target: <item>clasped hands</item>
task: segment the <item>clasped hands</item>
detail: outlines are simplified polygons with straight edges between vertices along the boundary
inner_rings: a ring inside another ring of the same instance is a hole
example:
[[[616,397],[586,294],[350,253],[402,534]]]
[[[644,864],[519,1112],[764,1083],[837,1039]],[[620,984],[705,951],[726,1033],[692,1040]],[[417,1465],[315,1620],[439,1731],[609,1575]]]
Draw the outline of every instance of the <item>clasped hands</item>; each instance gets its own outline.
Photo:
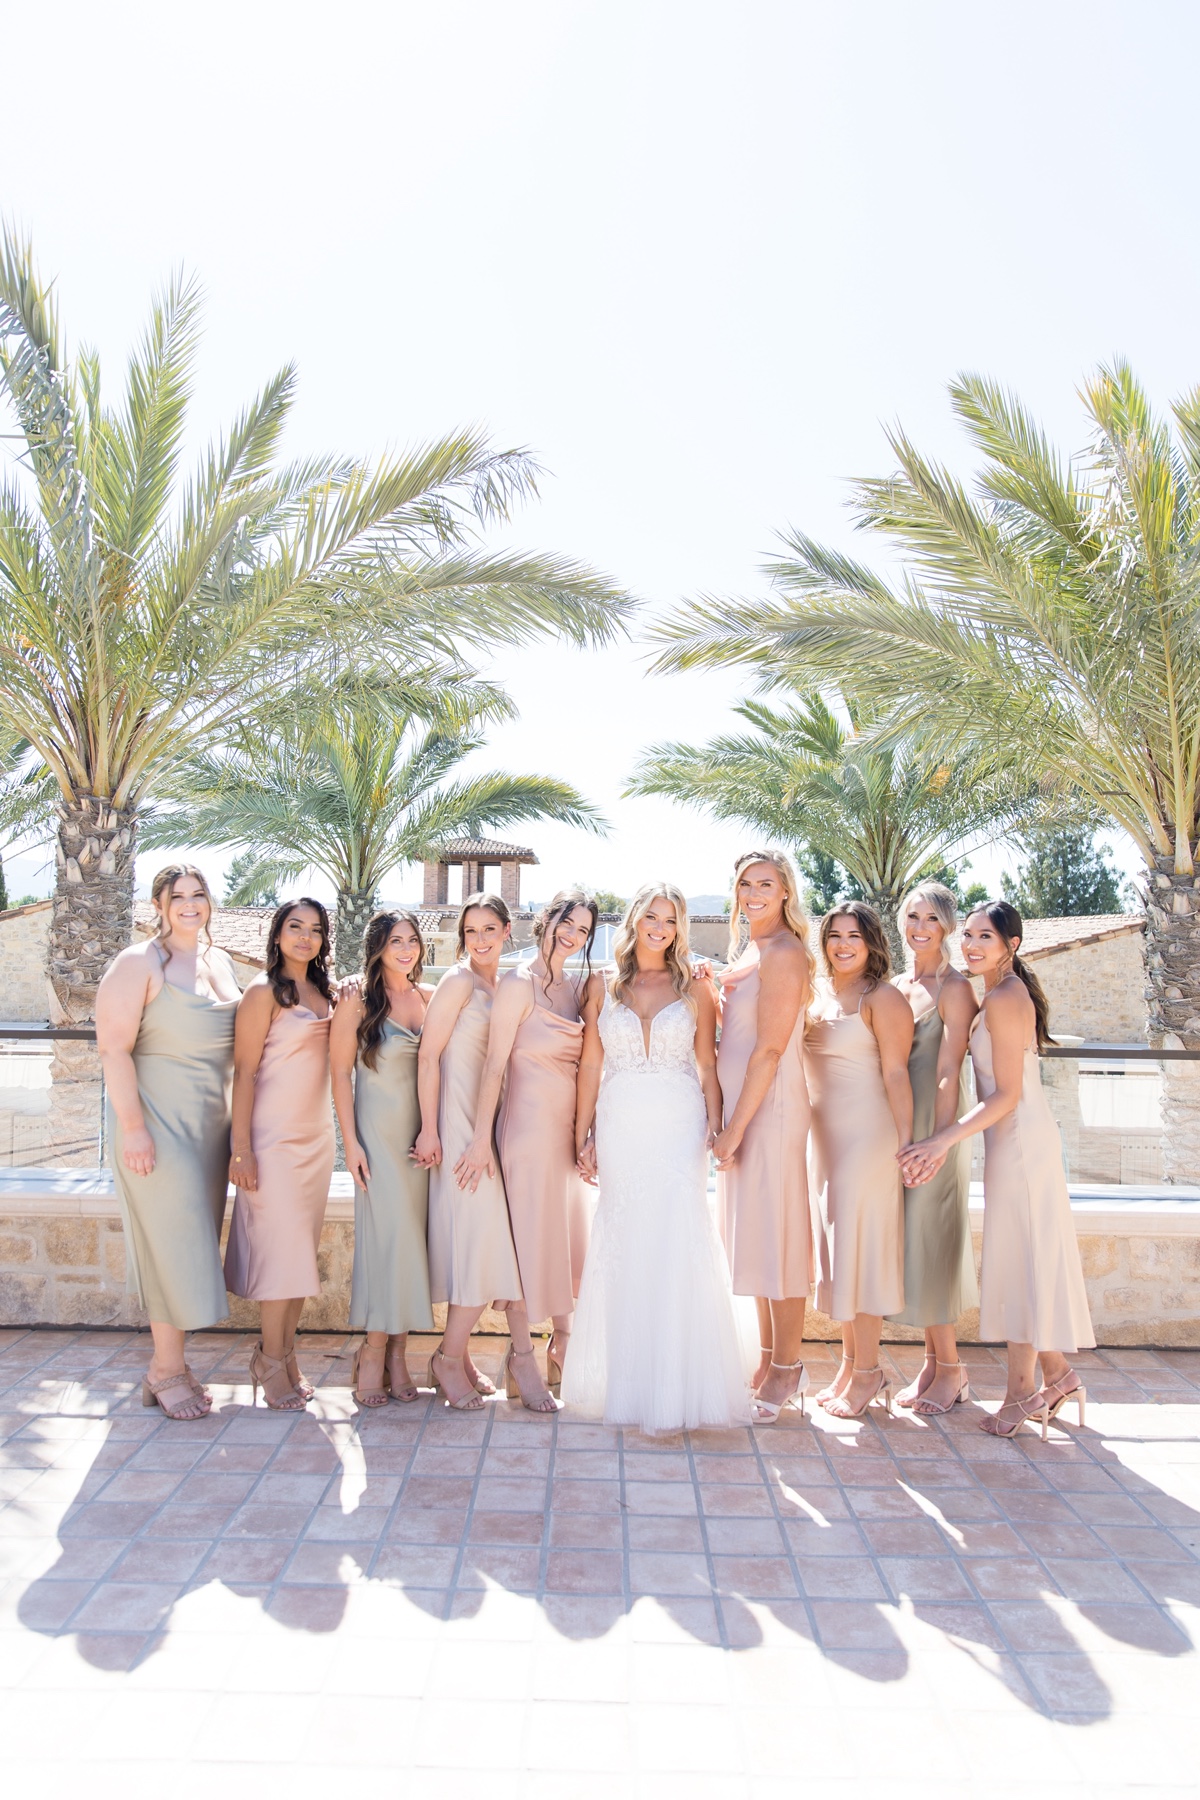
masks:
[[[946,1160],[950,1147],[936,1135],[921,1142],[907,1145],[897,1152],[897,1160],[901,1168],[903,1181],[906,1187],[914,1188],[929,1182]]]

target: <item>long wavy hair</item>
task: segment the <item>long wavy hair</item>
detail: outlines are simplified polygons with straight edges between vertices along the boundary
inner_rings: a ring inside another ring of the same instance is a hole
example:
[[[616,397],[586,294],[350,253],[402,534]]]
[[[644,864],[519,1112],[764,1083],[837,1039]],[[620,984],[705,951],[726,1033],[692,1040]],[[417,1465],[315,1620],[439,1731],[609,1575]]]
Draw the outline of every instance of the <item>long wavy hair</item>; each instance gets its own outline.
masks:
[[[950,942],[958,926],[957,902],[953,893],[942,883],[930,880],[918,883],[904,897],[898,910],[898,922],[902,936],[905,931],[909,909],[914,903],[924,901],[935,913],[944,932],[938,972],[943,973],[951,967]]]
[[[358,1055],[365,1066],[373,1071],[376,1067],[378,1053],[384,1037],[384,1026],[390,1010],[382,959],[394,930],[401,922],[410,925],[415,933],[418,945],[418,958],[406,977],[411,986],[417,987],[424,968],[426,947],[417,915],[406,909],[380,911],[368,923],[364,937],[361,995],[363,1013],[357,1028]]]
[[[811,984],[811,954],[808,943],[809,923],[801,901],[799,881],[793,862],[782,849],[771,848],[763,850],[753,850],[738,856],[733,874],[730,908],[730,934],[728,957],[732,961],[741,947],[741,932],[744,915],[740,914],[738,891],[741,875],[752,864],[763,862],[774,868],[784,888],[783,922],[804,948],[809,964],[809,975]]]
[[[676,914],[676,934],[666,953],[666,963],[675,995],[695,1008],[691,992],[693,977],[689,955],[687,902],[680,889],[669,881],[643,885],[627,904],[613,947],[614,971],[610,981],[610,991],[614,1001],[623,1003],[637,972],[637,927],[656,899],[666,900],[674,907]]]
[[[497,895],[483,892],[476,892],[465,899],[459,911],[457,923],[456,958],[460,960],[467,956],[464,931],[466,917],[470,910],[480,907],[490,911],[506,926],[511,927],[511,912],[505,901]]]
[[[1040,982],[1029,966],[1017,953],[1017,947],[1024,937],[1023,919],[1017,908],[1005,899],[987,901],[971,909],[970,916],[985,915],[1010,953],[1012,973],[1025,985],[1034,1007],[1037,1047],[1039,1051],[1056,1042],[1050,1034],[1049,1003]]]
[[[871,988],[888,980],[892,971],[891,955],[882,919],[877,911],[864,901],[850,900],[836,906],[822,918],[819,935],[820,947],[826,975],[832,977],[833,972],[828,953],[828,942],[834,921],[842,917],[849,917],[854,919],[867,946],[868,955],[864,976]]]
[[[590,924],[587,937],[582,950],[583,968],[580,977],[574,984],[578,996],[586,993],[592,972],[591,953],[599,916],[599,910],[595,898],[580,888],[559,891],[541,911],[534,924],[533,936],[548,970],[542,991],[548,996],[552,978],[549,971],[550,958],[554,949],[559,924],[577,907],[582,907],[590,913]]]
[[[167,913],[177,880],[187,877],[195,879],[201,886],[210,914],[201,929],[210,948],[212,947],[211,924],[214,902],[207,878],[196,865],[189,863],[173,863],[162,868],[154,876],[151,886],[151,898],[157,909],[157,922],[153,940],[164,947],[170,935]]]
[[[308,963],[307,978],[327,1002],[332,1002],[332,990],[328,970],[330,951],[330,925],[327,910],[319,900],[305,895],[281,904],[275,911],[269,927],[265,957],[266,972],[276,1003],[284,1009],[299,1005],[299,993],[295,981],[286,974],[280,940],[283,926],[294,911],[303,905],[318,913],[321,944],[316,956]]]

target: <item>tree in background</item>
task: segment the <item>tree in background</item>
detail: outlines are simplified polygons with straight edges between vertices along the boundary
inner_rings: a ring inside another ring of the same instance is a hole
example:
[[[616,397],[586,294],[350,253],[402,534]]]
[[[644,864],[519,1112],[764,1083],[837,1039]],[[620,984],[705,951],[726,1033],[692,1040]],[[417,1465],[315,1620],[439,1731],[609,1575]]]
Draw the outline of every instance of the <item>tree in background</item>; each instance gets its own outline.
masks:
[[[226,873],[224,896],[226,905],[273,907],[279,906],[279,898],[275,883],[268,880],[254,881],[254,874],[261,859],[255,850],[246,850],[233,858]]]
[[[607,641],[618,631],[631,602],[609,583],[566,559],[487,552],[479,534],[536,491],[537,467],[525,451],[496,451],[477,430],[461,431],[374,465],[329,455],[284,465],[279,453],[297,382],[291,366],[277,374],[180,484],[180,465],[198,345],[199,292],[180,278],[154,303],[145,335],[130,358],[124,397],[115,409],[103,402],[99,358],[87,349],[68,360],[50,288],[37,277],[29,245],[6,231],[0,244],[0,383],[22,443],[20,476],[0,485],[0,702],[8,728],[26,737],[56,787],[57,867],[48,969],[56,1011],[70,1021],[90,1018],[101,971],[131,936],[133,864],[142,814],[163,771],[207,750],[216,729],[231,730],[340,647],[408,666],[424,652],[444,657],[465,638],[493,645],[560,631],[579,643]]]
[[[778,684],[844,684],[851,670],[856,693],[891,714],[889,729],[1008,770],[1017,786],[1040,784],[1052,801],[1076,796],[1129,833],[1146,860],[1146,955],[1151,1039],[1200,1047],[1200,439],[1200,386],[1173,403],[1174,431],[1156,415],[1127,364],[1099,369],[1081,390],[1092,438],[1083,454],[1066,461],[1016,399],[982,376],[962,376],[950,386],[952,405],[983,460],[971,486],[925,457],[899,429],[888,438],[899,467],[890,475],[856,484],[854,503],[860,526],[884,537],[908,567],[894,586],[874,570],[797,533],[787,534],[785,554],[768,566],[776,593],[762,604],[713,600],[691,605],[663,624],[660,668],[745,662]]]
[[[231,733],[213,750],[195,751],[162,780],[163,807],[145,826],[146,843],[245,846],[239,884],[227,890],[230,903],[246,904],[250,896],[316,868],[336,888],[335,959],[339,974],[359,968],[363,935],[384,878],[400,865],[421,863],[448,838],[476,835],[542,817],[596,831],[605,827],[594,809],[569,785],[550,776],[492,773],[453,778],[458,765],[486,742],[486,724],[514,715],[511,703],[500,689],[443,667],[402,682],[384,673],[346,673],[332,682],[295,690]]]
[[[906,890],[967,836],[1007,818],[1012,810],[1011,791],[961,758],[956,762],[899,744],[891,747],[871,741],[872,713],[849,700],[841,718],[823,696],[810,692],[779,708],[748,699],[734,709],[752,730],[741,736],[721,736],[700,747],[667,742],[650,748],[627,791],[635,795],[663,795],[722,819],[743,821],[794,851],[808,879],[810,896],[822,912],[844,893],[865,899],[882,913],[896,958],[904,955],[895,915]]]
[[[1015,880],[1006,874],[1003,878],[1004,895],[1028,918],[1059,917],[1078,915],[1116,914],[1122,909],[1116,875],[1110,865],[1108,852],[1097,848],[1094,828],[1087,824],[1054,822],[1029,828],[1017,840],[1026,858]]]
[[[598,890],[593,895],[600,913],[623,914],[628,902],[626,898],[607,890]],[[575,884],[583,887],[586,892],[586,884]]]

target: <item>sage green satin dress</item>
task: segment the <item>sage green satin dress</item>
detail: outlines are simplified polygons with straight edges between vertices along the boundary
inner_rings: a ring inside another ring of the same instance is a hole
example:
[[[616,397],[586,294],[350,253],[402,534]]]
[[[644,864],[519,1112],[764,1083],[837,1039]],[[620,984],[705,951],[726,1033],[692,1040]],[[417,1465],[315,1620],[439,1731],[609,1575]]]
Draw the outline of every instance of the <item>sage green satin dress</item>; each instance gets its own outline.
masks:
[[[133,1055],[145,1124],[155,1142],[156,1166],[149,1176],[136,1175],[123,1165],[121,1128],[110,1102],[107,1125],[111,1164],[124,1225],[129,1288],[152,1319],[185,1330],[202,1329],[227,1316],[228,1304],[219,1246],[226,1201],[229,1160],[235,1000],[222,1001],[165,984],[144,1008]]]
[[[893,1321],[919,1327],[954,1324],[963,1312],[977,1304],[978,1294],[968,1210],[970,1144],[956,1144],[933,1179],[917,1188],[904,1188],[904,1309],[891,1316]],[[944,1026],[936,1000],[916,1020],[908,1066],[914,1105],[913,1142],[920,1142],[934,1134],[938,1065]],[[965,1058],[959,1077],[958,1118],[970,1108],[972,1100]]]
[[[428,1210],[429,1171],[413,1164],[409,1155],[421,1127],[417,1092],[417,1064],[420,1036],[386,1018],[374,1070],[358,1058],[355,1071],[355,1126],[371,1172],[367,1190],[355,1187],[355,1235],[349,1322],[350,1330],[400,1334],[433,1329],[426,1241]]]

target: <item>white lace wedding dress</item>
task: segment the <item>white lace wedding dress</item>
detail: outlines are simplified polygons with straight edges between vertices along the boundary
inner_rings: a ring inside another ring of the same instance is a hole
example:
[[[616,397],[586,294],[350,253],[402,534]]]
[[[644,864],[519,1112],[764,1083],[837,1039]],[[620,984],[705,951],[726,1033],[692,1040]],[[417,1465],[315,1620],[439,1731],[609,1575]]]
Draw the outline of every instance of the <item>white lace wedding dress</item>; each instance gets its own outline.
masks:
[[[750,1422],[748,1375],[757,1354],[757,1333],[738,1324],[728,1269],[707,1198],[706,1111],[694,1057],[695,1015],[684,1000],[671,1003],[653,1018],[647,1055],[642,1022],[630,1009],[606,996],[598,1025],[606,1056],[596,1118],[599,1198],[563,1373],[562,1399],[573,1411],[654,1433]]]

